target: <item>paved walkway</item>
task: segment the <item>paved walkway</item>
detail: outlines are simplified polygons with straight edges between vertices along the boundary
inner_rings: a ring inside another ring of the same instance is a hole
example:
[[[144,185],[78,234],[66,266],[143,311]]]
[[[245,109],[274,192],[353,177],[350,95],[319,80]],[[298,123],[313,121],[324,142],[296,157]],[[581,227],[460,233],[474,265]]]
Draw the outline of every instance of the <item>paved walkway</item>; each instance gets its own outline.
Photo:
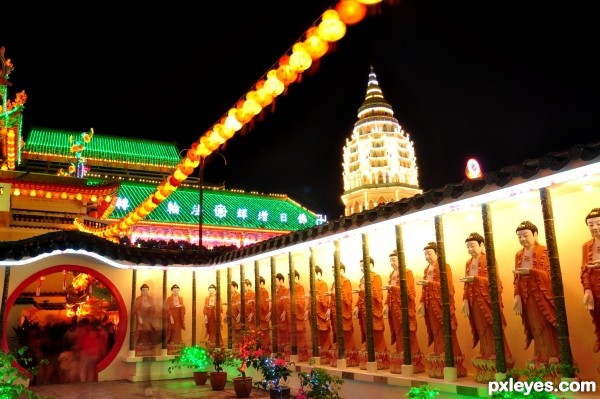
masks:
[[[231,399],[237,398],[232,383],[228,381],[223,391],[213,391],[208,383],[203,386],[197,386],[192,379],[159,380],[150,382],[151,392],[145,392],[149,382],[132,382],[125,380],[100,382],[68,384],[56,384],[36,386],[31,387],[32,390],[45,397],[52,397],[56,399],[126,399],[135,398],[158,399],[208,398]],[[250,398],[269,398],[269,392],[253,387]]]

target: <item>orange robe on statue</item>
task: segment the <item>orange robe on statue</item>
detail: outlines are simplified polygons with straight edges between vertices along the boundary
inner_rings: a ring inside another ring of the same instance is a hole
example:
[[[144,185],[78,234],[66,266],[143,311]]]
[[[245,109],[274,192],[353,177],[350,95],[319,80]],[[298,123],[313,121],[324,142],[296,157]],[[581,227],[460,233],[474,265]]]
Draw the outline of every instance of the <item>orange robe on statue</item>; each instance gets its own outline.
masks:
[[[437,260],[434,265],[428,265],[425,270],[423,280],[429,280],[428,285],[422,285],[421,303],[423,303],[425,308],[425,322],[427,330],[428,340],[428,346],[433,345],[433,353],[438,356],[445,352],[445,344],[443,324],[443,313],[439,266]],[[454,289],[450,265],[446,264],[446,270],[448,282],[451,322],[453,353],[454,357],[463,356],[459,346],[456,334],[457,325],[457,321],[455,313]],[[431,279],[427,279],[429,273]]]
[[[216,304],[217,300],[216,296],[210,296],[210,295],[205,298],[205,303],[203,313],[205,315],[206,319],[205,318],[206,334],[208,343],[207,346],[211,347],[216,345],[217,322],[216,318],[217,314],[217,306]],[[222,313],[222,306],[219,306],[218,312],[220,316]]]
[[[526,339],[525,348],[526,350],[534,339],[534,361],[547,362],[552,358],[559,359],[559,348],[556,328],[557,324],[551,280],[549,261],[546,247],[539,244],[535,244],[532,251],[532,267],[529,275],[514,275],[514,295],[521,295],[522,309],[521,317]],[[515,270],[522,267],[524,248],[515,255]]]
[[[479,258],[477,274],[473,275],[474,281],[470,283],[465,283],[464,287],[463,300],[467,299],[469,307],[469,320],[471,328],[474,349],[479,342],[480,348],[480,354],[477,358],[486,359],[495,358],[496,353],[493,326],[493,320],[490,291],[489,286],[487,260],[486,255],[482,253]],[[503,326],[506,327],[506,321],[503,311],[503,304],[501,299],[502,289],[501,279],[497,279],[498,292],[500,299]],[[505,358],[511,358],[512,356],[505,337],[503,336]],[[466,263],[466,276],[470,276],[471,265],[473,260],[469,259]]]
[[[386,303],[388,306],[389,314],[388,319],[391,332],[391,344],[396,346],[396,352],[400,353],[404,351],[404,345],[402,323],[402,311],[400,293],[400,277],[398,272],[393,271],[390,275],[389,283],[390,287],[386,299]],[[421,353],[416,334],[417,329],[416,308],[416,294],[414,278],[412,271],[406,268],[406,278],[408,294],[408,309],[410,336],[411,355],[415,355]]]
[[[182,334],[182,330],[185,330],[185,316],[186,310],[181,296],[173,296],[173,295],[167,298],[167,343],[183,344]]]
[[[270,329],[270,316],[267,315],[270,311],[270,306],[269,293],[266,288],[260,286],[260,292],[259,303],[260,313],[259,328],[263,334],[261,339],[263,348],[270,348],[271,344]]]
[[[321,351],[326,351],[330,349],[332,344],[330,334],[330,320],[328,320],[328,313],[330,306],[330,297],[325,295],[328,291],[327,284],[321,280],[316,280],[316,312],[317,318],[318,342]],[[333,312],[329,312],[330,316]]]
[[[375,352],[386,352],[387,348],[384,337],[383,304],[383,294],[381,277],[375,271],[370,271],[372,299],[372,308],[371,310],[373,322],[373,332],[374,348]],[[359,310],[360,323],[361,329],[361,339],[362,343],[366,343],[366,317],[367,313],[365,297],[365,292],[364,277],[361,277],[360,284],[359,298],[356,304]]]
[[[295,290],[296,300],[295,298],[296,314],[296,340],[297,348],[299,349],[307,347],[306,333],[305,329],[306,313],[306,302],[304,297],[305,295],[304,287],[300,283],[296,283]]]
[[[238,317],[241,312],[241,296],[240,292],[232,292],[231,295],[230,302],[231,302],[229,306],[231,310],[231,314],[232,340],[235,344],[241,337],[241,330],[244,320],[237,321]]]
[[[594,309],[589,310],[592,320],[596,337],[596,341],[594,347],[594,352],[598,352],[600,349],[600,269],[588,268],[587,265],[591,264],[594,260],[594,248],[599,244],[595,242],[595,238],[592,239],[584,243],[582,247],[582,263],[581,274],[580,276],[584,291],[587,289],[591,290],[594,300]]]
[[[291,319],[289,289],[283,285],[278,287],[277,288],[276,295],[277,317],[277,336],[279,349],[282,353],[286,346],[290,345],[290,327]],[[284,320],[282,322],[281,317],[285,314]]]

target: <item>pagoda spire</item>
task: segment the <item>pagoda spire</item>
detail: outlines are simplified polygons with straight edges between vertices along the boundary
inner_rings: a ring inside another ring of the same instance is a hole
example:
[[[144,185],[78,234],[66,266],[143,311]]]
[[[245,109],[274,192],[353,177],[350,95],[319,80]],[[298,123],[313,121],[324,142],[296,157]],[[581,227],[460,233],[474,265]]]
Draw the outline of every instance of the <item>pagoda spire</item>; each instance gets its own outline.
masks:
[[[418,168],[413,144],[407,133],[402,130],[391,105],[384,97],[372,64],[371,63],[365,98],[358,110],[357,117],[352,134],[343,149],[343,170],[344,192],[340,198],[345,205],[345,214],[348,215],[370,209],[386,203],[395,201],[421,193],[418,183]]]

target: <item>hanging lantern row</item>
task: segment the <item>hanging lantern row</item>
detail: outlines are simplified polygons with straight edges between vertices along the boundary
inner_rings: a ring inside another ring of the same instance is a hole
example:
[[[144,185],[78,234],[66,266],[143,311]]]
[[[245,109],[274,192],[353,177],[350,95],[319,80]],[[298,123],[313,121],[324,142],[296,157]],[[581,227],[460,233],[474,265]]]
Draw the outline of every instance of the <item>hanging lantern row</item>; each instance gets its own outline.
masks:
[[[231,138],[265,108],[273,102],[275,98],[283,93],[288,86],[297,81],[299,76],[311,66],[313,62],[329,52],[330,44],[339,40],[346,34],[346,25],[355,24],[364,18],[367,13],[365,0],[341,0],[334,9],[328,9],[322,15],[319,23],[307,30],[301,39],[292,46],[289,54],[285,54],[229,111],[191,146],[171,175],[164,180],[150,196],[119,221],[103,228],[92,228],[85,226],[81,219],[74,222],[79,229],[114,241],[131,227],[151,213],[163,201],[171,195],[199,164],[201,157],[206,157],[216,150],[224,143]],[[371,0],[370,4],[377,4]]]
[[[6,160],[1,166],[2,170],[15,170],[16,148],[15,142],[16,138],[16,134],[14,128],[8,128],[4,127],[0,129],[0,135],[2,138],[2,140],[6,140]]]
[[[26,196],[50,199],[76,200],[86,204],[90,201],[94,203],[98,201],[98,195],[79,192],[74,193],[65,191],[58,191],[30,188],[13,187],[10,193],[14,196]],[[104,201],[109,203],[113,200],[109,194],[103,197]],[[100,199],[102,199],[101,195]]]

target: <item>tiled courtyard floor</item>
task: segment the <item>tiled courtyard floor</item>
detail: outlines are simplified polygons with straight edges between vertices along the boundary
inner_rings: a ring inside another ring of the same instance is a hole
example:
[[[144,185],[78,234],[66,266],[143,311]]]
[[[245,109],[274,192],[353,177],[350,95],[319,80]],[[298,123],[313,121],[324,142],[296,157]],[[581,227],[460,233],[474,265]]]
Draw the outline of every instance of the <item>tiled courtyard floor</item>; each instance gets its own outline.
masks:
[[[223,391],[213,391],[208,383],[203,386],[197,386],[192,379],[176,379],[174,380],[162,380],[149,382],[131,382],[126,380],[70,384],[56,384],[36,386],[31,387],[32,390],[45,397],[52,397],[56,399],[127,399],[132,398],[163,399],[204,398],[235,399],[236,395],[232,383],[228,382]],[[269,398],[269,391],[252,388],[251,398]],[[145,392],[149,384],[152,392]],[[151,394],[147,397],[146,393]]]

